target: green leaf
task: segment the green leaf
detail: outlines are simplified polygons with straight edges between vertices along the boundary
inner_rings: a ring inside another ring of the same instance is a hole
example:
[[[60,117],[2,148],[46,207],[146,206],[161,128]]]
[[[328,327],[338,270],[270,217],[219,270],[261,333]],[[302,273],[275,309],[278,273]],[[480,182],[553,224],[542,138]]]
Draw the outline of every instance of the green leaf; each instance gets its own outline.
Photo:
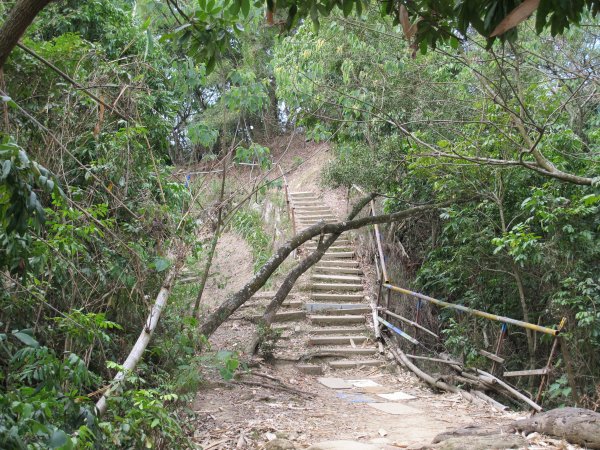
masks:
[[[3,180],[7,178],[11,170],[12,166],[12,162],[9,160],[5,160],[2,165],[2,173],[0,177],[0,180]]]
[[[242,0],[241,5],[241,9],[243,16],[247,18],[249,14],[250,10],[250,0]]]
[[[346,18],[352,11],[353,4],[353,0],[343,0],[342,7],[343,13]]]
[[[37,340],[36,340],[29,334],[24,330],[20,330],[22,331],[13,331],[13,335],[24,344],[30,347],[39,347],[39,344]]]
[[[212,73],[215,67],[216,63],[216,57],[212,55],[206,64],[206,73],[208,74]]]
[[[450,44],[453,49],[457,49],[459,45],[459,42],[457,38],[453,36],[451,36],[450,40]]]
[[[161,272],[165,270],[170,267],[171,263],[168,259],[160,257],[156,257],[153,264],[155,269],[157,272]]]
[[[55,430],[50,439],[49,444],[50,448],[54,448],[54,449],[62,447],[67,445],[69,439],[68,438],[67,434],[62,430]]]

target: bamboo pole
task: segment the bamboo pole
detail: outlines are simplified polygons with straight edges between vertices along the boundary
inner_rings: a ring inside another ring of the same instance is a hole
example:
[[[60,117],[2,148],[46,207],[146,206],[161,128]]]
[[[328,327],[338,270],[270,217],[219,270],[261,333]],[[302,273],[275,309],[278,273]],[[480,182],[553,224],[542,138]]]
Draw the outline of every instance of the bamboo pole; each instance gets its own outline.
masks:
[[[386,327],[415,345],[420,345],[419,341],[418,341],[409,335],[390,323],[378,316],[376,316],[377,320],[381,323],[386,326]]]
[[[507,391],[515,397],[531,406],[535,410],[538,412],[542,411],[542,407],[526,396],[502,380],[489,373],[479,369],[476,369],[477,372],[484,381],[491,382],[492,384],[496,383],[503,387]]]
[[[506,317],[493,314],[467,307],[462,305],[458,305],[442,301],[428,296],[386,283],[382,287],[398,292],[406,294],[437,305],[442,307],[446,307],[454,309],[473,315],[484,318],[518,326],[524,328],[555,336],[559,334],[560,330],[553,329]]]
[[[452,393],[458,393],[464,397],[467,400],[471,402],[475,401],[475,397],[469,393],[457,387],[436,379],[431,376],[420,369],[410,361],[401,349],[389,345],[388,339],[384,338],[388,346],[388,348],[396,360],[414,373],[422,380],[433,387]]]
[[[497,343],[494,355],[498,357],[501,349],[503,340],[507,331],[507,328],[506,324],[503,324],[501,330]],[[496,366],[496,362],[494,359],[492,363],[491,373],[494,374],[495,372]]]

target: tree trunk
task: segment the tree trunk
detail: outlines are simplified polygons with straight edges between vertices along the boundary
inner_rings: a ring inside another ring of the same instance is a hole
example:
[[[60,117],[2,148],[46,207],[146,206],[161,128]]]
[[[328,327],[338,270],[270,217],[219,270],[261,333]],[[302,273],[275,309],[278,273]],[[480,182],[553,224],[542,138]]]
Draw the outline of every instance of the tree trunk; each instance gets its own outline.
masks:
[[[142,356],[158,324],[162,312],[167,302],[172,286],[180,267],[177,261],[183,259],[176,257],[173,252],[169,252],[169,260],[172,261],[172,266],[167,275],[153,305],[152,309],[145,322],[142,330],[134,346],[123,364],[123,370],[119,371],[115,377],[109,390],[100,398],[96,404],[96,408],[99,416],[103,414],[107,408],[107,400],[113,391],[118,387],[125,377],[127,373],[134,370]]]
[[[261,325],[266,328],[271,325],[275,317],[276,313],[281,306],[287,296],[294,286],[298,278],[320,260],[326,251],[335,241],[339,237],[340,233],[335,233],[324,241],[319,242],[316,250],[307,257],[302,260],[296,267],[290,271],[284,280],[259,321],[259,326]],[[252,338],[247,349],[247,353],[254,353],[260,341],[260,337],[257,332]]]
[[[514,427],[518,430],[528,432],[536,432],[564,439],[571,443],[577,444],[590,449],[600,449],[600,413],[580,408],[572,408],[568,407],[551,410],[543,413],[537,414],[529,419],[517,421],[513,423]]]
[[[18,0],[8,14],[4,22],[0,28],[0,68],[3,67],[9,55],[29,26],[41,10],[53,0]]]
[[[208,337],[241,306],[258,291],[286,258],[298,247],[313,237],[322,234],[342,233],[349,230],[361,228],[368,225],[387,223],[400,220],[437,208],[447,206],[453,202],[445,202],[437,204],[417,206],[403,211],[375,216],[370,216],[350,221],[331,223],[320,222],[302,231],[280,247],[275,253],[243,288],[229,297],[211,314],[204,320],[199,329],[200,333]],[[376,195],[372,194],[359,201],[360,209]]]

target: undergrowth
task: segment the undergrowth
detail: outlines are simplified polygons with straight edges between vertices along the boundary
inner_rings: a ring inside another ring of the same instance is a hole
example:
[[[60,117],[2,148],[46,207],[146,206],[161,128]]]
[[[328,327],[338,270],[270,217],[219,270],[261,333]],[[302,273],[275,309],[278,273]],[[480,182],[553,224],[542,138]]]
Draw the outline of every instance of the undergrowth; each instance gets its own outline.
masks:
[[[253,268],[255,273],[264,265],[271,255],[271,240],[264,229],[260,213],[251,209],[243,209],[236,213],[232,220],[231,224],[232,228],[244,238],[250,246],[254,260]]]

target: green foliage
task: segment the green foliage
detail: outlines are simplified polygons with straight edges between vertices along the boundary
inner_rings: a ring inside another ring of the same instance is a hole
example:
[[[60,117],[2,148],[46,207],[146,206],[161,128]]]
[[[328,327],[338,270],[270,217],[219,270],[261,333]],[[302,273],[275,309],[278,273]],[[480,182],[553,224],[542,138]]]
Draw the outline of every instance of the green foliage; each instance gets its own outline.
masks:
[[[44,209],[35,188],[39,188],[48,193],[60,194],[61,192],[54,176],[44,167],[29,158],[26,152],[9,136],[2,134],[0,138],[0,236],[7,238],[14,233],[23,234],[30,225],[39,230],[45,219]]]
[[[258,164],[262,170],[270,169],[272,162],[270,156],[270,152],[269,148],[260,145],[256,143],[252,143],[248,148],[241,147],[241,146],[236,149],[234,160],[238,163],[247,163]]]
[[[456,2],[449,0],[418,0],[409,2],[392,0],[386,0],[377,4],[380,17],[391,20],[394,26],[401,25],[407,40],[413,40],[412,47],[425,55],[428,47],[434,48],[444,44],[457,48],[460,40],[472,29],[487,39],[489,47],[496,39],[512,41],[517,40],[517,30],[513,28],[496,37],[489,37],[494,31],[522,2],[515,0],[506,1],[498,0],[467,0]],[[244,28],[241,22],[255,14],[259,15],[265,5],[264,1],[236,0],[200,0],[197,7],[185,16],[186,22],[166,37],[189,43],[190,52],[197,54],[207,63],[210,72],[217,61],[221,59]],[[324,0],[318,3],[307,0],[268,0],[265,9],[281,16],[288,31],[309,18],[314,32],[319,32],[322,21],[333,13],[348,17],[354,13],[359,17],[372,5],[366,0]],[[553,36],[564,33],[573,25],[577,25],[589,17],[595,17],[600,9],[597,0],[579,0],[575,2],[542,2],[536,9],[535,29],[538,34],[548,28]],[[513,26],[521,22],[516,20]]]
[[[6,377],[3,381],[3,388],[0,392],[0,439],[7,448],[83,448],[93,441],[93,432],[96,428],[96,420],[94,416],[93,404],[89,399],[78,392],[89,388],[98,382],[98,376],[89,371],[82,359],[73,353],[67,353],[62,361],[52,350],[39,344],[32,334],[31,330],[14,330],[12,335],[15,339],[3,334],[0,335],[0,346],[3,350],[0,358]]]
[[[268,99],[264,84],[266,80],[261,83],[257,79],[256,74],[250,70],[243,70],[239,69],[231,72],[228,77],[231,84],[230,88],[224,93],[223,100],[227,108],[234,111],[255,113],[261,110],[265,105]]]
[[[281,337],[282,330],[274,328],[270,326],[266,326],[263,324],[259,324],[257,327],[259,343],[258,344],[258,350],[261,355],[267,359],[272,358],[278,342]]]
[[[271,240],[264,230],[262,224],[261,216],[259,212],[249,209],[242,209],[236,213],[231,222],[232,228],[242,236],[247,241],[251,248],[254,259],[254,272],[258,271],[271,256]]]
[[[464,322],[458,322],[453,318],[449,317],[442,332],[445,337],[444,343],[447,348],[454,353],[462,356],[463,361],[469,365],[473,364],[479,357],[477,350],[469,338],[469,334]]]
[[[155,448],[167,445],[171,448],[191,448],[191,444],[185,437],[177,417],[170,413],[167,405],[177,400],[178,396],[173,393],[165,393],[155,389],[136,389],[124,391],[121,395],[110,396],[108,421],[98,422],[98,428],[102,431],[104,445],[119,448]]]
[[[193,144],[198,144],[208,148],[212,148],[216,144],[218,136],[218,131],[209,127],[209,126],[204,123],[199,123],[191,124],[188,129],[190,140]]]
[[[227,351],[219,351],[216,355],[216,361],[220,363],[221,366],[219,370],[221,375],[224,380],[228,381],[232,379],[236,371],[240,365],[239,359],[237,354],[233,352]]]

